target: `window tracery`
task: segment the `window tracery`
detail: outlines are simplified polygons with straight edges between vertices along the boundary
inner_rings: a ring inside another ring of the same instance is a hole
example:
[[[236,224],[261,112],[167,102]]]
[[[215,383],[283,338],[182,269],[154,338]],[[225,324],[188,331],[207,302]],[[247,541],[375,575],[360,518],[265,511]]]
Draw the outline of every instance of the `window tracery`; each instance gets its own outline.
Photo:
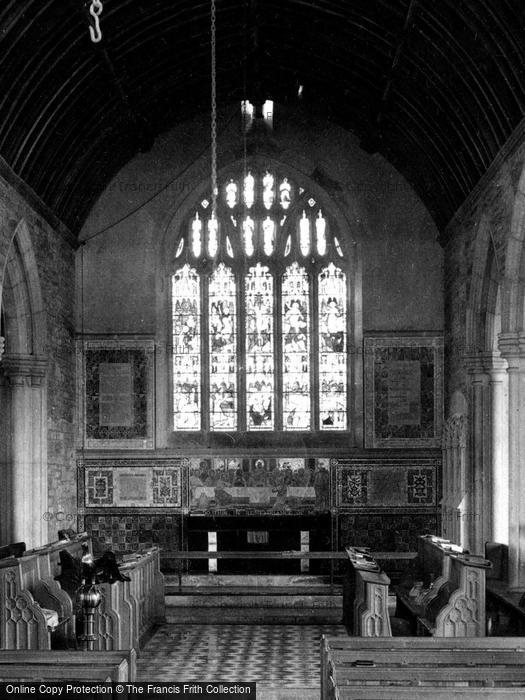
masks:
[[[268,170],[260,172],[247,171],[243,178],[230,176],[219,190],[216,219],[211,212],[208,199],[202,199],[177,242],[172,279],[173,408],[174,431],[251,432],[348,431],[348,267],[343,248],[314,197],[289,179]]]

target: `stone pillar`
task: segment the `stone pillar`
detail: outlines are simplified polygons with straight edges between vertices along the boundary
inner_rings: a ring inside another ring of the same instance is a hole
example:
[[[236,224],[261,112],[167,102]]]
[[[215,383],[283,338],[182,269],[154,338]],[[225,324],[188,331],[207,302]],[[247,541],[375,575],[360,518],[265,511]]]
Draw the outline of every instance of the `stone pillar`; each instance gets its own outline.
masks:
[[[491,495],[490,502],[486,504],[487,509],[491,510],[492,529],[487,540],[509,544],[509,443],[508,386],[507,361],[501,357],[499,353],[490,353],[485,356],[485,366],[489,376],[490,401],[491,445]]]
[[[443,438],[443,489],[442,512],[442,535],[453,542],[466,547],[468,534],[465,530],[466,521],[465,517],[469,507],[468,494],[466,490],[467,438],[467,418],[463,415],[455,414],[448,418],[444,425]]]
[[[503,333],[499,335],[499,346],[501,354],[508,362],[508,417],[509,433],[508,437],[509,491],[509,588],[523,590],[525,586],[525,530],[525,471],[524,467],[525,453],[525,332]]]
[[[6,476],[10,487],[8,498],[11,516],[7,536],[12,541],[24,541],[29,548],[43,544],[48,540],[43,515],[47,510],[47,461],[45,376],[47,363],[45,359],[29,355],[14,355],[6,354],[2,360],[3,375],[6,381],[5,392],[8,405],[10,432],[8,436],[9,444],[7,452]]]
[[[483,554],[485,539],[491,531],[491,509],[487,509],[486,505],[490,500],[491,465],[490,456],[490,400],[489,377],[485,369],[483,355],[475,353],[465,356],[466,366],[470,380],[469,394],[470,420],[469,456],[467,467],[466,489],[469,495],[469,506],[465,515],[467,520],[466,527],[468,534],[468,548],[472,553]]]

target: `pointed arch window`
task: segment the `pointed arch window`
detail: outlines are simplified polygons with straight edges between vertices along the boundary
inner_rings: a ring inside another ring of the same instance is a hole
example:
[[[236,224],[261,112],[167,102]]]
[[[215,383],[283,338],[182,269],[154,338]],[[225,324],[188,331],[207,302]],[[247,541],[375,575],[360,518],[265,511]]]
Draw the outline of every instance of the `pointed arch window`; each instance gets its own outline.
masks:
[[[276,433],[344,431],[349,430],[348,351],[349,313],[349,262],[342,243],[343,238],[312,195],[288,177],[269,170],[228,176],[219,191],[216,219],[211,213],[210,200],[204,198],[191,214],[176,243],[172,277],[172,305],[173,431],[180,432]]]

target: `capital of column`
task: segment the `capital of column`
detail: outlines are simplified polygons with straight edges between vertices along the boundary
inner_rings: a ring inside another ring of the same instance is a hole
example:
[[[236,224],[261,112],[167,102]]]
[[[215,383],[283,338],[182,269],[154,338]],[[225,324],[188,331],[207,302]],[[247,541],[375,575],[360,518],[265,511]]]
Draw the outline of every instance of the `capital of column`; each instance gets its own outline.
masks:
[[[10,383],[15,384],[21,384],[27,381],[32,385],[40,385],[46,374],[47,368],[47,359],[41,356],[16,354],[7,354],[3,357],[1,365],[4,375],[9,378]]]
[[[467,372],[472,375],[474,379],[480,380],[486,373],[486,364],[483,353],[477,352],[468,352],[463,355],[463,359]]]
[[[519,332],[505,333],[499,333],[498,343],[501,355],[508,363],[509,369],[518,369],[525,368],[525,331],[517,331]]]
[[[508,364],[507,360],[503,357],[499,351],[492,352],[488,351],[481,354],[484,371],[488,373],[491,378],[502,374],[506,374]]]

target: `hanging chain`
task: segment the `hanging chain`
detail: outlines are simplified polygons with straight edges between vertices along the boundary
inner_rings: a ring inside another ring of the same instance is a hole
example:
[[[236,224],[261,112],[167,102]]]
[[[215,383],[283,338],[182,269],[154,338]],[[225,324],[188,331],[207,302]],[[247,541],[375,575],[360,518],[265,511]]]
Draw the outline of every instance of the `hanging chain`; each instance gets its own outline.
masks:
[[[97,43],[101,41],[102,37],[100,26],[100,16],[103,10],[103,6],[101,0],[91,0],[91,5],[89,11],[90,15],[93,17],[94,25],[89,27],[91,39],[93,43]]]
[[[218,189],[217,182],[217,111],[216,88],[216,0],[211,0],[211,166],[212,216],[216,218]]]

